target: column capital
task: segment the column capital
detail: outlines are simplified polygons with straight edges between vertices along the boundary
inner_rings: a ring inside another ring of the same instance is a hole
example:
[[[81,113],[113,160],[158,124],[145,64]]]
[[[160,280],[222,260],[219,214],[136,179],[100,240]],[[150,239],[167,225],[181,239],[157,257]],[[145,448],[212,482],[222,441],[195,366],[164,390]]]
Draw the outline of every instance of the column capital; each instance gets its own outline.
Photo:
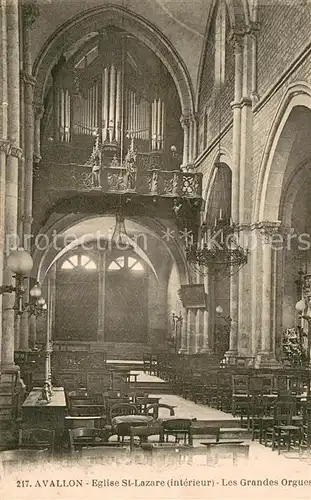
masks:
[[[24,71],[21,71],[20,73],[21,81],[26,85],[28,85],[34,88],[36,84],[36,78],[29,74]]]
[[[20,217],[20,221],[24,223],[32,224],[33,222],[33,217],[29,215],[25,214],[24,214]]]
[[[42,103],[40,102],[34,102],[33,105],[34,112],[35,114],[35,118],[37,119],[41,119],[43,117],[44,111],[44,107]]]
[[[15,157],[19,159],[21,159],[23,154],[23,150],[19,147],[11,145],[9,153],[10,156]]]
[[[31,1],[25,1],[22,6],[23,22],[24,27],[27,29],[31,28],[31,27],[40,13],[38,5],[35,2]]]
[[[230,34],[230,40],[233,45],[235,52],[238,53],[242,52],[243,46],[243,42],[246,31],[245,29],[233,29]]]
[[[8,155],[10,154],[11,144],[9,140],[4,139],[0,139],[0,152],[4,152],[7,156]]]
[[[263,243],[267,244],[271,243],[271,238],[272,240],[273,236],[279,233],[282,222],[280,221],[261,221],[256,224],[258,230],[263,238]]]
[[[180,119],[181,126],[185,129],[185,128],[189,128],[191,120],[191,115],[182,115]]]

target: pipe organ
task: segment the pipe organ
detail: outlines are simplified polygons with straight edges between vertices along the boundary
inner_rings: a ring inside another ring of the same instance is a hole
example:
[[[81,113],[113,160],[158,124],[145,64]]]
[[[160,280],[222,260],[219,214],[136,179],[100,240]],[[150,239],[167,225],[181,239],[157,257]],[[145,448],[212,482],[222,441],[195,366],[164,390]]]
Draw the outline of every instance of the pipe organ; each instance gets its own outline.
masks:
[[[98,84],[94,84],[94,85],[87,89],[85,96],[74,96],[72,100],[73,102],[72,118],[73,124],[73,133],[76,135],[93,135],[94,131],[98,129]]]
[[[129,46],[124,50],[120,40],[110,40],[109,36],[99,41],[97,56],[83,66],[73,60],[66,61],[64,56],[52,71],[54,95],[53,137],[59,142],[83,142],[83,137],[91,136],[98,133],[102,144],[116,148],[116,154],[127,146],[126,141],[133,137],[141,152],[156,152],[169,151],[172,144],[178,143],[172,133],[173,127],[180,129],[179,116],[180,104],[176,90],[170,76],[156,56],[147,54],[145,61],[140,56],[139,51],[148,49],[138,46],[138,54],[133,50],[129,54]],[[87,61],[86,51],[82,60]],[[127,44],[138,44],[138,42],[127,42]]]

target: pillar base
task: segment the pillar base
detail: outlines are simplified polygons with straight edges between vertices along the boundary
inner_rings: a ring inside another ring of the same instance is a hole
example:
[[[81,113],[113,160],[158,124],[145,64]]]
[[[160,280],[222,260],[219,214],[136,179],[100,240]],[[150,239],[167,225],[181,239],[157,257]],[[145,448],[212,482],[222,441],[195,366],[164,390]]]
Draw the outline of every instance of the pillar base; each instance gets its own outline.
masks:
[[[1,367],[1,375],[8,374],[15,374],[20,371],[20,367],[18,366],[13,363],[11,364],[6,364],[8,365],[3,364]]]
[[[188,354],[188,352],[186,348],[181,348],[178,350],[178,354]]]
[[[282,368],[282,364],[276,360],[275,355],[274,353],[270,352],[260,352],[257,354],[256,361],[256,368],[268,368],[277,369]]]
[[[213,354],[213,350],[209,347],[201,347],[203,348],[199,348],[198,353],[203,354],[211,354],[209,355]]]
[[[236,350],[231,350],[229,349],[224,355],[225,358],[234,358],[238,357],[238,351]]]

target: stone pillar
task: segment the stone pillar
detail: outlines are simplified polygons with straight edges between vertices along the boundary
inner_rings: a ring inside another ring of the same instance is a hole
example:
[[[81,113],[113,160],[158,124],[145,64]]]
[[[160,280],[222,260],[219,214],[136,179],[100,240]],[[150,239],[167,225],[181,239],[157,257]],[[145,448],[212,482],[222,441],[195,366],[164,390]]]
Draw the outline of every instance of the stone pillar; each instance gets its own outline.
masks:
[[[188,315],[188,311],[185,309],[183,309],[182,312],[182,316],[183,318],[181,331],[180,348],[178,352],[181,354],[183,354],[187,353],[187,335]]]
[[[180,120],[182,127],[184,131],[184,135],[183,154],[183,158],[182,167],[186,168],[188,166],[189,162],[189,148],[190,122],[189,117],[183,116],[182,116]]]
[[[239,224],[239,205],[240,175],[240,160],[241,138],[241,104],[243,84],[243,36],[239,34],[234,33],[232,37],[234,46],[235,66],[235,83],[234,100],[231,104],[233,115],[233,140],[232,163],[232,203],[231,214],[235,224]],[[239,316],[239,277],[237,273],[230,277],[230,310],[231,324],[229,350],[226,354],[226,357],[235,357],[238,353],[238,338]]]
[[[56,303],[56,269],[57,271],[56,263],[54,263],[49,272],[49,282],[50,286],[49,291],[50,295],[48,305],[48,314],[50,314],[50,330],[51,334],[50,338],[51,342],[53,338],[53,334],[55,330],[55,325]]]
[[[6,169],[5,210],[5,235],[16,242],[17,228],[18,184],[18,176],[19,158],[21,158],[22,152],[19,146],[20,142],[20,84],[19,31],[18,4],[13,0],[7,3],[7,51],[8,89],[8,138],[12,144],[7,158]],[[5,294],[3,297],[3,312],[2,325],[3,329],[2,338],[2,370],[10,372],[16,370],[14,363],[14,329],[15,317],[13,308],[15,299],[15,294]],[[5,258],[4,267],[3,283],[9,285],[14,281],[11,272],[7,267]]]
[[[196,351],[196,326],[198,309],[188,309],[187,324],[187,353],[190,354],[194,354]]]
[[[98,294],[98,331],[97,338],[98,342],[105,342],[105,298],[106,276],[106,251],[100,251],[98,259],[98,287],[99,285]]]
[[[41,159],[41,143],[40,134],[41,118],[43,117],[44,111],[44,107],[42,103],[38,102],[33,104],[35,117],[34,126],[34,140],[33,159],[34,163],[40,163]]]
[[[204,277],[204,284],[207,302],[207,308],[202,311],[203,315],[203,333],[201,346],[200,353],[212,353],[212,327],[210,323],[211,311],[211,296],[210,291],[211,277],[207,273]]]
[[[261,339],[260,352],[258,353],[257,362],[259,367],[269,367],[278,366],[275,357],[275,350],[273,345],[272,318],[272,304],[273,300],[272,293],[272,260],[274,251],[273,246],[273,237],[277,232],[280,226],[280,221],[276,222],[264,222],[260,223],[259,227],[262,238],[262,299],[261,322]]]

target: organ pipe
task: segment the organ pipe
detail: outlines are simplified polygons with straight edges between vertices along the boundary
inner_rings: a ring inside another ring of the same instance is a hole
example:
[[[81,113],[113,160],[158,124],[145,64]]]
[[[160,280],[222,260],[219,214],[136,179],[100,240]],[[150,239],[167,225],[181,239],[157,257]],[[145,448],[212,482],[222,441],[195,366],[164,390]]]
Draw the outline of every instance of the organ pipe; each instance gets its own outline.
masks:
[[[108,72],[108,68],[104,69],[103,77],[103,81],[102,90],[103,94],[102,99],[102,119],[103,123],[102,136],[102,140],[103,142],[107,141],[108,137],[108,94],[109,82],[108,80],[109,76]]]
[[[110,142],[112,142],[114,138],[115,124],[115,98],[116,90],[115,86],[116,80],[116,71],[114,66],[112,64],[110,72],[110,92],[109,113],[109,138]]]
[[[120,139],[121,121],[121,70],[117,70],[117,81],[116,88],[117,86],[116,95],[116,124],[115,129],[116,133],[115,136],[117,143],[120,143]]]

